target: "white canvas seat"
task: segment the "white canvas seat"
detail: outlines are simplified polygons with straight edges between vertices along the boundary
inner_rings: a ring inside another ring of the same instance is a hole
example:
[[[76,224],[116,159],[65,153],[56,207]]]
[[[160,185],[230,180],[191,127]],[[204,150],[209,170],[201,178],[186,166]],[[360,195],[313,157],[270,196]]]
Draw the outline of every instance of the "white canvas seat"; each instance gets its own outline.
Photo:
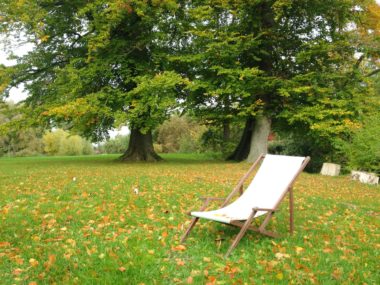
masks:
[[[224,223],[229,223],[234,220],[246,220],[251,213],[253,208],[260,208],[275,209],[277,204],[285,193],[292,179],[297,173],[306,157],[298,157],[274,155],[267,154],[260,168],[252,181],[244,193],[235,201],[227,206],[217,210],[201,212],[191,212],[191,215],[197,217],[216,221]],[[257,217],[265,214],[268,212],[260,211],[254,216]]]
[[[189,214],[194,218],[188,230],[183,236],[182,241],[184,241],[192,228],[199,218],[202,218],[241,227],[245,225],[247,229],[252,229],[274,237],[274,234],[265,230],[265,227],[283,199],[288,192],[290,193],[290,212],[291,232],[293,225],[293,200],[291,188],[296,178],[302,171],[310,159],[309,157],[299,157],[267,154],[260,157],[225,200],[221,208],[210,211],[203,211],[205,206],[199,211],[194,211]],[[228,204],[231,199],[239,190],[242,191],[243,183],[253,171],[260,160],[263,160],[261,165],[255,176],[250,184],[242,195],[232,203]],[[253,219],[266,214],[269,216],[260,228],[255,229],[249,225]],[[214,200],[214,198],[206,198],[205,204],[207,205],[209,201]],[[230,248],[228,254],[232,249]]]

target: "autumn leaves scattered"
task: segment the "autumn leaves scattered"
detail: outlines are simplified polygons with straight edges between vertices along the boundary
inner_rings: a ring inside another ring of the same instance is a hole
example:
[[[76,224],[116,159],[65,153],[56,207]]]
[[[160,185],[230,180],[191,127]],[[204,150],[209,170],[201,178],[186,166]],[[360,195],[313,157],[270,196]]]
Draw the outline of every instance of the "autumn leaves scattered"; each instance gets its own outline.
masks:
[[[62,158],[40,158],[0,161],[3,173],[0,189],[0,277],[4,284],[22,283],[26,284],[63,283],[75,280],[79,283],[92,283],[159,284],[164,279],[169,284],[228,284],[234,283],[263,284],[305,284],[338,283],[357,284],[365,282],[373,285],[378,278],[376,269],[380,247],[378,240],[379,232],[378,212],[379,206],[379,189],[351,181],[346,177],[333,178],[316,175],[302,174],[295,186],[295,213],[296,231],[293,236],[287,236],[288,222],[287,206],[284,202],[274,221],[274,228],[285,236],[278,239],[271,239],[252,233],[247,234],[228,261],[223,259],[223,255],[237,233],[236,229],[223,225],[201,221],[198,228],[194,229],[185,245],[178,244],[183,231],[183,224],[188,221],[186,210],[199,208],[201,204],[198,198],[205,195],[223,197],[246,170],[248,165],[244,163],[219,163],[194,160],[174,160],[156,164],[112,164],[113,157],[105,156],[101,158],[87,158],[83,160]]]

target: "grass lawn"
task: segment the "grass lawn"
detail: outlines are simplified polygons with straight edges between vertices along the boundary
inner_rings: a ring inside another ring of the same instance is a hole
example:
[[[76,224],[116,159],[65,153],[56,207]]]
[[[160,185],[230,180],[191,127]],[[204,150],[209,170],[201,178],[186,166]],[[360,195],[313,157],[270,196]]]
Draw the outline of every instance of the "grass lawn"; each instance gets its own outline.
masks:
[[[113,161],[117,156],[13,158],[0,158],[0,284],[124,284],[370,284],[380,284],[380,229],[379,224],[380,188],[350,181],[349,177],[325,177],[303,173],[295,184],[295,233],[292,237],[287,233],[288,223],[287,200],[271,225],[284,236],[275,240],[249,231],[227,261],[222,258],[239,229],[202,219],[192,232],[184,247],[178,246],[180,237],[189,221],[186,211],[200,207],[199,196],[225,196],[250,166],[245,163],[232,163],[208,160],[201,156],[189,155],[164,155],[166,161],[152,164],[133,163],[125,164]],[[133,190],[137,187],[139,191],[137,196]]]

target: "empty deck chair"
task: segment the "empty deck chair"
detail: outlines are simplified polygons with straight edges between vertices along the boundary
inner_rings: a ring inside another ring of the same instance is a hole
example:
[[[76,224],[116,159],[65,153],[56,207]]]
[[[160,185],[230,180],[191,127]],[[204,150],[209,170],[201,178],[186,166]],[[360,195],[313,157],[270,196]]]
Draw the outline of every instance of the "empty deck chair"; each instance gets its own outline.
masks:
[[[293,233],[294,226],[293,215],[293,196],[292,187],[297,177],[303,170],[309,161],[311,157],[298,157],[266,154],[260,156],[245,175],[241,179],[237,185],[226,198],[203,197],[204,203],[199,211],[194,211],[190,213],[193,218],[188,228],[182,237],[181,242],[183,243],[198,220],[202,218],[235,226],[242,228],[239,233],[231,245],[226,254],[226,258],[237,245],[248,229],[273,237],[278,235],[265,229],[271,218],[277,209],[287,193],[289,193],[290,227],[290,232]],[[262,164],[247,189],[243,192],[243,185],[246,180],[252,173],[262,159]],[[224,201],[219,209],[211,211],[204,211],[208,205],[212,200],[220,200]],[[253,219],[266,214],[266,216],[262,223],[258,228],[251,226]],[[229,203],[232,197],[240,191],[241,196],[233,202]]]

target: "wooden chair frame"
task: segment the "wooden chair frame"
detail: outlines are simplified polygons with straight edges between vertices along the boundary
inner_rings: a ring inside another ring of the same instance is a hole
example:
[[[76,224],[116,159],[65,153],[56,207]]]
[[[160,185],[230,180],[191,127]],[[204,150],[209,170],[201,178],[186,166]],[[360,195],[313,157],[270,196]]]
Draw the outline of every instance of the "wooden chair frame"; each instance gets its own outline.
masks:
[[[289,230],[292,235],[294,231],[294,206],[293,185],[296,179],[304,169],[310,160],[310,156],[305,158],[301,166],[288,185],[283,194],[276,203],[274,209],[258,208],[253,208],[251,213],[248,218],[244,222],[236,220],[231,221],[228,225],[240,227],[241,229],[226,253],[225,258],[227,258],[238,244],[246,232],[250,230],[272,237],[278,237],[278,234],[265,229],[273,215],[277,211],[280,204],[288,192],[289,194]],[[236,186],[226,198],[208,197],[201,197],[203,204],[199,211],[205,210],[211,201],[224,201],[221,205],[221,207],[225,207],[238,192],[242,196],[244,183],[253,172],[258,164],[265,158],[265,154],[262,154],[253,164],[245,175],[240,180]],[[267,215],[262,223],[258,228],[250,225],[252,222],[255,216],[258,211],[263,211],[267,212]],[[194,217],[191,221],[189,226],[181,238],[180,242],[184,243],[190,232],[198,221],[200,217]]]

